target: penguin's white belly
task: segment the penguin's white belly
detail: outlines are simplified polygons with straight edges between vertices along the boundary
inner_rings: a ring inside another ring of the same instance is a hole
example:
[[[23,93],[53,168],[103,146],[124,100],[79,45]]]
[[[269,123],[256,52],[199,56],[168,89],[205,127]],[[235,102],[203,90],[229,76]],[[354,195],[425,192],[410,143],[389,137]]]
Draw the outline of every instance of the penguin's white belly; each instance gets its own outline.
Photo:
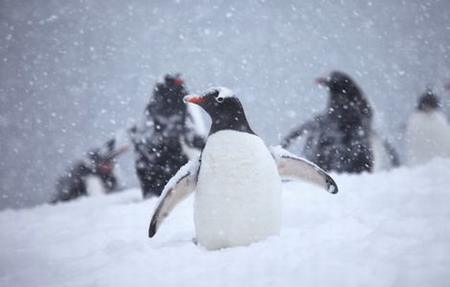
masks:
[[[439,112],[423,113],[425,112],[416,112],[409,120],[406,133],[407,153],[407,162],[411,165],[423,164],[435,157],[450,157],[450,128],[443,114]]]
[[[373,152],[374,164],[373,170],[376,171],[383,170],[387,169],[389,158],[388,160],[388,155],[386,154],[385,149],[381,140],[378,136],[374,135],[372,135],[370,139],[371,147]]]
[[[104,188],[103,184],[98,176],[87,176],[86,179],[86,189],[89,196],[97,196],[106,194],[105,188]]]
[[[203,151],[197,186],[194,208],[194,219],[198,243],[208,249],[216,249],[233,246],[246,245],[264,239],[269,236],[279,234],[281,225],[281,182],[276,165],[269,151],[262,140],[258,137],[247,133],[228,130],[223,130],[210,136]]]

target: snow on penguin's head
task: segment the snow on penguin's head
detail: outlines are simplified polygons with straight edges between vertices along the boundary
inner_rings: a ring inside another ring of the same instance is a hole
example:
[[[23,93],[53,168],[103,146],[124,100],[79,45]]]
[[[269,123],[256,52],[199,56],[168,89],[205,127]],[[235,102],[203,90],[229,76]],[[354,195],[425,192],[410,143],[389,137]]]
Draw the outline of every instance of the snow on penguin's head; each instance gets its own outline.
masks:
[[[218,92],[218,96],[224,98],[231,97],[235,97],[234,92],[229,89],[225,87],[213,87],[215,88],[211,88],[206,92],[209,93],[213,92]]]
[[[184,102],[187,103],[193,103],[202,106],[208,102],[213,100],[219,104],[221,104],[225,99],[230,98],[236,98],[234,94],[230,89],[223,87],[216,87],[208,89],[203,95],[188,95],[184,97]]]
[[[210,134],[220,130],[228,129],[246,132],[253,133],[248,124],[242,104],[230,89],[223,87],[209,88],[203,95],[189,95],[184,97],[184,102],[198,105],[199,106],[208,113],[211,118],[212,124]]]
[[[216,114],[223,113],[243,112],[242,106],[239,100],[232,91],[226,88],[222,87],[208,89],[203,95],[189,95],[184,97],[184,102],[198,105],[204,109],[211,117],[213,119]]]

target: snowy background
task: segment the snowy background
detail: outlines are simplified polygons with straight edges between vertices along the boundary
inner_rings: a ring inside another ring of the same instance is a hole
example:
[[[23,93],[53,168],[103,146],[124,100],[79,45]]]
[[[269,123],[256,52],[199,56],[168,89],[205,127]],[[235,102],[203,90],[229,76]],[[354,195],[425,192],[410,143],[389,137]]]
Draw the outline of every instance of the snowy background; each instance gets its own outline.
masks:
[[[268,143],[274,144],[290,129],[324,108],[327,92],[314,85],[314,79],[334,69],[340,69],[352,75],[377,108],[377,127],[400,148],[399,133],[419,94],[429,85],[435,88],[449,111],[449,93],[443,91],[443,83],[450,81],[450,4],[449,0],[367,1],[266,1],[55,1],[0,0],[0,173],[0,208],[34,205],[48,200],[53,189],[55,179],[69,164],[90,148],[100,145],[119,130],[140,119],[155,82],[163,74],[170,71],[181,71],[191,92],[200,92],[213,85],[227,86],[236,91],[241,98],[254,128]],[[122,178],[128,186],[136,186],[132,166],[132,154],[127,154],[122,160]]]

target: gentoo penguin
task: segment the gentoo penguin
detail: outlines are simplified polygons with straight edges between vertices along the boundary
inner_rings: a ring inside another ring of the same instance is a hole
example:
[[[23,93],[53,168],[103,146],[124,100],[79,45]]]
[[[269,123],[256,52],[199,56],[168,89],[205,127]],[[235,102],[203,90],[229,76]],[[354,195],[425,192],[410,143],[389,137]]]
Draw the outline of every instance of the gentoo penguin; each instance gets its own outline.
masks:
[[[373,171],[375,172],[383,170],[388,170],[392,168],[400,166],[400,158],[395,148],[386,140],[382,138],[379,134],[372,130],[372,133],[370,137],[371,150],[372,150],[374,162],[373,163]]]
[[[145,109],[144,123],[140,127],[133,128],[129,130],[130,139],[133,143],[135,152],[135,165],[136,173],[140,183],[143,197],[147,198],[160,195],[165,185],[181,166],[187,163],[190,155],[202,149],[204,145],[204,140],[194,127],[190,111],[183,101],[183,97],[188,94],[185,83],[179,74],[168,74],[164,76],[163,80],[157,83],[153,91],[153,95]]]
[[[410,117],[406,126],[406,162],[410,165],[415,165],[422,164],[435,157],[450,157],[450,127],[445,115],[440,109],[440,105],[438,97],[429,88],[419,99],[416,111]]]
[[[372,129],[373,115],[372,107],[360,88],[351,77],[342,72],[334,71],[326,78],[317,79],[318,84],[326,87],[329,92],[328,106],[325,111],[292,131],[282,140],[282,146],[287,148],[296,138],[300,137],[304,139],[302,154],[308,159],[327,171],[358,173],[366,171],[372,171],[379,166],[376,156],[388,158],[392,167],[398,165],[398,158],[394,149],[388,142],[380,138]],[[377,148],[375,153],[372,147]]]
[[[329,91],[329,95],[328,106],[326,111],[305,123],[293,131],[283,140],[282,145],[286,148],[294,138],[301,136],[306,136],[305,145],[303,149],[303,155],[308,159],[328,171],[357,173],[365,171],[372,171],[373,163],[373,156],[370,145],[370,136],[372,121],[372,109],[368,101],[359,87],[349,76],[341,72],[333,71],[328,78],[321,78],[317,79],[317,83],[326,87]]]
[[[153,237],[161,223],[178,203],[195,190],[194,219],[197,243],[209,250],[245,245],[279,234],[281,226],[281,179],[301,179],[320,185],[331,193],[337,193],[338,189],[333,179],[324,171],[314,164],[293,155],[280,147],[268,148],[262,139],[256,135],[249,125],[239,99],[227,88],[213,88],[202,96],[185,96],[185,102],[198,105],[208,113],[212,122],[207,142],[198,160],[193,160],[181,168],[165,187],[152,217],[149,229],[149,237]]]

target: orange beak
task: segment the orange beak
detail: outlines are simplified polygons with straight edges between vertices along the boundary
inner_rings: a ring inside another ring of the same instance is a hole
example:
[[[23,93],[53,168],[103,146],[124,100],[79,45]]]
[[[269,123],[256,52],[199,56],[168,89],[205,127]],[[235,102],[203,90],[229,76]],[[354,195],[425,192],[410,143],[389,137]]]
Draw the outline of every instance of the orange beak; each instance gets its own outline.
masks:
[[[321,86],[327,87],[328,86],[328,82],[326,78],[318,78],[315,80],[316,84],[317,84]]]
[[[175,79],[174,83],[175,83],[176,86],[181,86],[185,83],[184,82],[182,79]]]
[[[189,96],[185,96],[183,100],[184,100],[185,103],[191,103],[199,105],[200,104],[206,101],[205,97],[199,96],[193,96],[187,95]]]

